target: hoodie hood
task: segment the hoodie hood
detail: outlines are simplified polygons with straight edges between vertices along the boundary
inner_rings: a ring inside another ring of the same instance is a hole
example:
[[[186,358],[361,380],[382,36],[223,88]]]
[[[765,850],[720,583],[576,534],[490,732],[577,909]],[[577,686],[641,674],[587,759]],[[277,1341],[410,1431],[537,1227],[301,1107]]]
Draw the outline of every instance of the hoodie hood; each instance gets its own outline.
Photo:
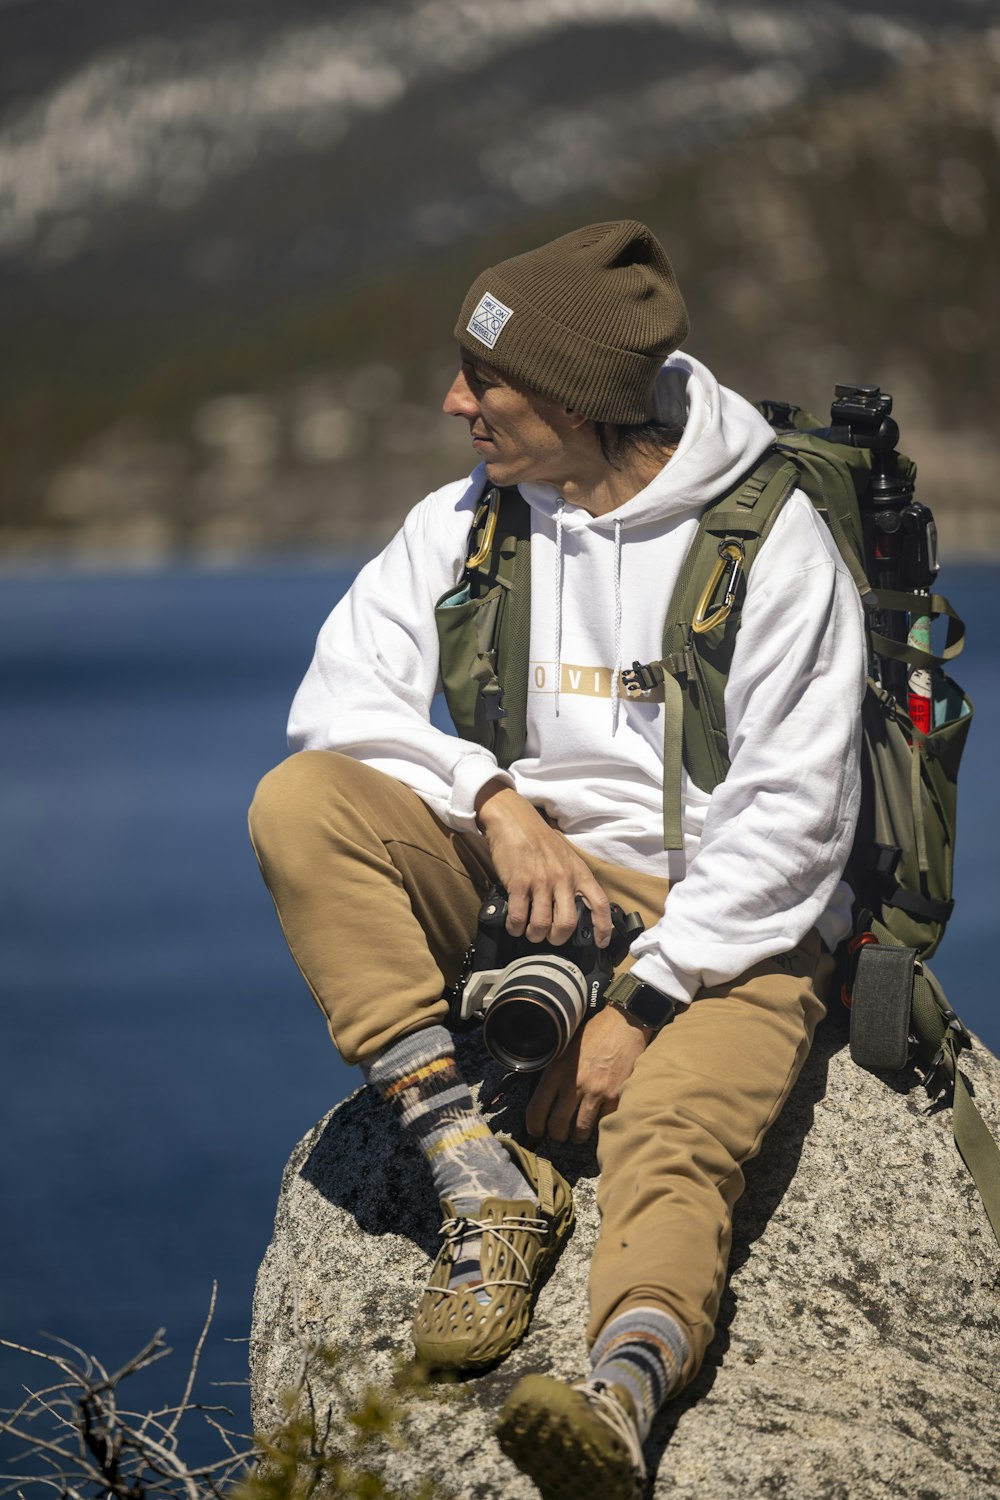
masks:
[[[621,506],[603,516],[593,517],[580,506],[564,504],[557,490],[551,485],[524,483],[518,488],[530,507],[550,517],[562,510],[562,525],[568,531],[584,528],[606,531],[680,517],[701,509],[732,485],[759,460],[775,440],[772,427],[745,398],[721,385],[706,367],[687,353],[677,352],[664,363],[654,389],[655,418],[683,427],[683,435],[674,455],[646,487]]]
[[[654,388],[654,411],[658,419],[684,429],[675,453],[646,487],[622,505],[601,516],[593,517],[582,506],[567,504],[553,485],[520,484],[520,492],[530,507],[555,523],[554,597],[555,714],[559,717],[562,671],[564,535],[613,534],[614,650],[611,684],[611,734],[616,733],[619,720],[619,682],[622,665],[622,619],[621,548],[628,529],[653,524],[678,524],[700,513],[706,505],[727,490],[760,459],[774,441],[772,426],[742,397],[721,385],[706,367],[686,353],[675,353],[664,363]]]

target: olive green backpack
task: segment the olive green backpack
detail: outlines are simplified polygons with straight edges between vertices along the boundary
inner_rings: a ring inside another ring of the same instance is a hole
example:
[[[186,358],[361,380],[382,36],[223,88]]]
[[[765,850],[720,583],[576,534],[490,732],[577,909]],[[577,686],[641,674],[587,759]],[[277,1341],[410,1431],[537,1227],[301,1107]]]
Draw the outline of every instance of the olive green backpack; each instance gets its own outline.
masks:
[[[880,546],[892,552],[892,527],[897,514],[923,513],[916,531],[934,535],[928,511],[912,503],[915,465],[895,449],[896,425],[887,420],[892,401],[872,387],[840,387],[828,429],[799,408],[767,401],[759,406],[775,428],[775,445],[748,475],[706,508],[687,555],[664,623],[660,660],[634,664],[622,674],[622,692],[634,698],[653,691],[664,693],[664,848],[681,849],[681,764],[695,784],[709,793],[724,779],[729,765],[724,700],[748,574],[785,502],[796,488],[804,491],[829,528],[864,603],[870,669],[862,713],[862,807],[846,875],[856,895],[856,931],[842,953],[844,1002],[851,1010],[851,1052],[857,1062],[873,1071],[897,1071],[917,1063],[932,1094],[953,1098],[955,1140],[978,1186],[1000,1241],[1000,1153],[972,1101],[956,1060],[972,1042],[925,962],[936,951],[951,913],[958,767],[972,718],[972,704],[944,669],[963,649],[964,627],[945,598],[927,588],[894,588],[891,563],[877,560]],[[505,768],[523,753],[526,729],[530,617],[530,511],[516,489],[487,489],[474,516],[463,576],[436,606],[444,694],[459,735],[491,749]],[[907,675],[916,669],[931,674],[929,722],[919,729],[908,714]],[[938,654],[908,639],[909,624],[947,618],[947,639]],[[923,581],[933,577],[937,564],[924,558]],[[849,414],[861,410],[861,438]]]

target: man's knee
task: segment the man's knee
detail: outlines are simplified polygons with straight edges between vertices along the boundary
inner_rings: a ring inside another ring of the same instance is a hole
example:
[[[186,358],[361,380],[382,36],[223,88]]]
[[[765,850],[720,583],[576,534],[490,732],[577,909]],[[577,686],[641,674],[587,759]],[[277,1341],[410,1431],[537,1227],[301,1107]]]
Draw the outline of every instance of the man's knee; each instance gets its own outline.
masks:
[[[334,762],[349,762],[349,758],[330,751],[301,751],[292,755],[266,774],[258,784],[248,815],[251,840],[257,849],[277,835],[301,827],[303,822],[314,820],[322,799],[329,798],[331,787],[338,779],[338,768]]]

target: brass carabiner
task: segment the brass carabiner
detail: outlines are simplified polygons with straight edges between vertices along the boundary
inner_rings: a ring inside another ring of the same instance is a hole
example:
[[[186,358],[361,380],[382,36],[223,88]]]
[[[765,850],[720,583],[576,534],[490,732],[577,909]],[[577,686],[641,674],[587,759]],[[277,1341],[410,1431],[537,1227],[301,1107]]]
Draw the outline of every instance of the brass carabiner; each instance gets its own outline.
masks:
[[[738,541],[729,540],[719,545],[719,560],[698,602],[691,627],[694,633],[701,634],[708,632],[727,618],[735,601],[737,583],[744,564],[744,549]],[[723,603],[709,615],[706,614],[728,569]]]
[[[483,540],[475,555],[467,558],[466,567],[470,569],[478,568],[488,559],[491,554],[496,529],[500,500],[500,490],[493,486],[489,498]]]

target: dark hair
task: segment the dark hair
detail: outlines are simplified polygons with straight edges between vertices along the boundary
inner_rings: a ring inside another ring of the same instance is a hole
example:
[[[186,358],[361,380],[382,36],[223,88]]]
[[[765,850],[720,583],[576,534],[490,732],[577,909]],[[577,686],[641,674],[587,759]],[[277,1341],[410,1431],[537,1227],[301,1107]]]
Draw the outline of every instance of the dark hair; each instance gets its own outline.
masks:
[[[677,447],[684,429],[672,423],[652,419],[642,424],[617,424],[597,422],[595,426],[598,440],[605,461],[615,468],[619,467],[629,453],[635,451],[645,454],[654,454],[660,449]]]

